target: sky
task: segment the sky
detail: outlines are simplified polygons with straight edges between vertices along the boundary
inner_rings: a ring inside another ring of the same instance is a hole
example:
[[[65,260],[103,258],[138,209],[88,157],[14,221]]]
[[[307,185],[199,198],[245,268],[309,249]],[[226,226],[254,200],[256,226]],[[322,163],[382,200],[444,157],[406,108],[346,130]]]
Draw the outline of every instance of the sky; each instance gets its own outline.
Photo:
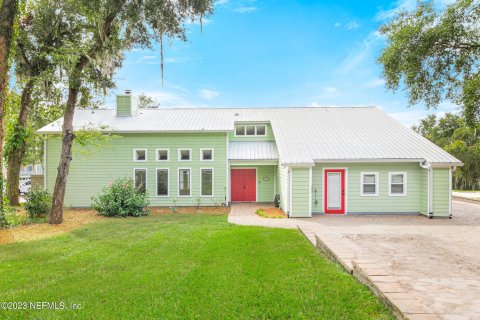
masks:
[[[162,107],[252,107],[343,106],[376,106],[408,127],[432,112],[442,116],[446,112],[457,111],[458,107],[448,102],[441,104],[437,110],[426,110],[423,105],[408,106],[408,101],[405,91],[393,92],[386,90],[381,74],[381,66],[375,62],[386,42],[376,30],[400,9],[413,10],[416,0],[383,1],[379,0],[353,1],[342,0],[330,1],[286,1],[216,0],[214,14],[204,19],[202,33],[198,22],[187,23],[188,41],[170,40],[164,44],[165,73],[163,86],[161,80],[159,43],[151,49],[135,49],[127,53],[123,66],[115,76],[117,88],[112,90],[105,102],[107,106],[114,107],[115,95],[129,89],[135,94],[143,93],[157,99]]]

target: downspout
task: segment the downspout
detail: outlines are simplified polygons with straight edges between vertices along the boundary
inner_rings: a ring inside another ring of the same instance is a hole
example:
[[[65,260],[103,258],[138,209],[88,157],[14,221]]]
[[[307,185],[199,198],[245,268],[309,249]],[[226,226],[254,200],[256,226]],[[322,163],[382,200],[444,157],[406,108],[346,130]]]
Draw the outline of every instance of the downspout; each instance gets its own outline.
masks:
[[[429,218],[432,219],[434,214],[433,211],[433,176],[431,164],[426,161],[424,161],[419,164],[421,168],[427,170],[427,213]]]

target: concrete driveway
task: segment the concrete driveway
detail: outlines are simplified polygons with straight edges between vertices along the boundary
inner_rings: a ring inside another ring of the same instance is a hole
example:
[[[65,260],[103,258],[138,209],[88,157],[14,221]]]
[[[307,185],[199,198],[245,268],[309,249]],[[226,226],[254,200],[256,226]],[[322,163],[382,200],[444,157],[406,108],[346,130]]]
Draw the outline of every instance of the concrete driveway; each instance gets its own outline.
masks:
[[[238,214],[238,210],[232,207],[233,216],[228,220],[235,223],[253,225],[257,221],[261,221],[260,225],[289,228],[297,226],[302,230],[310,241],[340,263],[350,272],[373,289],[391,308],[400,318],[417,319],[480,319],[480,204],[457,201],[453,201],[453,219],[429,219],[417,216],[317,216],[310,219],[290,219],[282,221],[265,221],[266,219],[245,214]]]

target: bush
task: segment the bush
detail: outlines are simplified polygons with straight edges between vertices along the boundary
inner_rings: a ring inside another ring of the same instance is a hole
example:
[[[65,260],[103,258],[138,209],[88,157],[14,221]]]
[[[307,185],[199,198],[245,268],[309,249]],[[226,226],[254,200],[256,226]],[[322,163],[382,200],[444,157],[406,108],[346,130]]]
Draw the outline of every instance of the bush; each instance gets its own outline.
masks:
[[[92,207],[97,211],[99,215],[107,216],[111,217],[116,216],[124,217],[131,216],[137,216],[148,215],[149,211],[145,208],[149,205],[147,194],[135,188],[132,178],[120,178],[113,181],[111,185],[104,188],[98,196],[92,198]]]
[[[38,218],[47,216],[50,212],[52,204],[52,197],[50,193],[46,190],[40,187],[34,187],[29,190],[25,197],[25,204],[24,206],[30,218]]]

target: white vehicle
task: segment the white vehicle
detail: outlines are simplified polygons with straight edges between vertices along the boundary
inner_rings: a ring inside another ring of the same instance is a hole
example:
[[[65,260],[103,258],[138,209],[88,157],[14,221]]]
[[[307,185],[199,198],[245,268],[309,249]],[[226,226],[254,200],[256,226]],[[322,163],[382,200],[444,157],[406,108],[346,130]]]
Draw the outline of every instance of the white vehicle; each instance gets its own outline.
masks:
[[[22,182],[19,186],[19,193],[22,194],[27,194],[31,187],[31,180],[26,180],[28,181]]]

